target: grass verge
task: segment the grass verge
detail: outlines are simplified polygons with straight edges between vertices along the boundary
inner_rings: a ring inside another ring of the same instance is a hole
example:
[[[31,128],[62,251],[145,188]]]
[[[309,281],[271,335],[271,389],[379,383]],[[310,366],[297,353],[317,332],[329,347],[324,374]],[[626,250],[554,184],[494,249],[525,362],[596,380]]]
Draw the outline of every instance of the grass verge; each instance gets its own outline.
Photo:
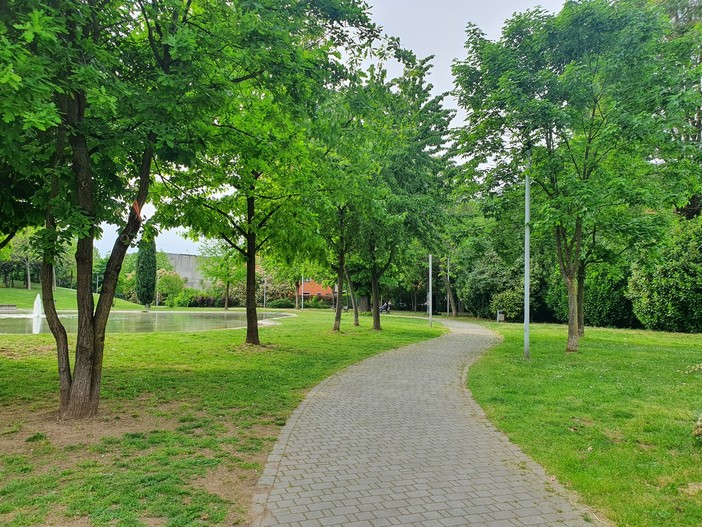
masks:
[[[564,354],[566,331],[562,325],[531,325],[531,362],[522,360],[523,330],[521,325],[484,323],[504,336],[504,341],[480,359],[469,371],[468,384],[474,396],[493,422],[527,453],[565,484],[579,493],[589,504],[602,511],[618,526],[653,527],[670,524],[678,527],[702,525],[702,443],[691,433],[702,410],[702,370],[694,367],[702,361],[702,336],[626,330],[588,329],[578,354]]]
[[[41,286],[34,283],[32,289],[12,288],[0,287],[0,304],[12,304],[16,305],[18,309],[33,309],[36,295],[41,293]],[[72,289],[57,287],[54,292],[55,305],[58,310],[77,310],[76,290]],[[121,310],[125,309],[136,310],[142,309],[142,306],[126,301],[122,299],[116,298],[113,309]],[[94,295],[95,301],[98,299],[98,295]]]
[[[332,334],[333,312],[307,310],[300,316],[284,320],[280,325],[261,328],[262,347],[243,345],[244,331],[109,335],[106,345],[100,417],[75,424],[56,421],[57,395],[56,362],[50,335],[2,335],[0,342],[0,524],[15,527],[35,525],[88,526],[207,526],[244,523],[254,484],[283,423],[311,387],[339,369],[379,352],[440,335],[442,327],[428,328],[425,321],[390,316],[383,318],[384,331],[373,332],[367,319],[359,329],[352,326],[352,315],[345,315],[342,334]]]

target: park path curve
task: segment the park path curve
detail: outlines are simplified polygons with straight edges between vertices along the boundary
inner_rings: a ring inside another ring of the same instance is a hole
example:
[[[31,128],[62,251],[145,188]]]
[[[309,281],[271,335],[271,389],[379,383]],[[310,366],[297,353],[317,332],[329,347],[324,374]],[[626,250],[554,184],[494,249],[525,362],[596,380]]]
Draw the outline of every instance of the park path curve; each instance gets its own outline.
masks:
[[[314,388],[287,422],[268,460],[254,498],[251,527],[322,527],[329,526],[380,527],[393,525],[416,526],[470,526],[495,527],[546,526],[592,527],[595,515],[573,502],[572,496],[491,425],[464,386],[464,373],[469,365],[498,339],[495,334],[475,324],[445,320],[452,332],[439,338],[376,355],[333,376]]]

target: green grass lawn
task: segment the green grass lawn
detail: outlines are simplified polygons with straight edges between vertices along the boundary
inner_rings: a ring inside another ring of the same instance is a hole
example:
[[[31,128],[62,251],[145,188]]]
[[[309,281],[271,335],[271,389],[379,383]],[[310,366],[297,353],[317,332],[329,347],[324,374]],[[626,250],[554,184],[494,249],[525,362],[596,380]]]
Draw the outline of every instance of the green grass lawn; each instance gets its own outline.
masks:
[[[352,327],[352,314],[344,315],[341,334],[332,334],[333,312],[306,310],[300,316],[284,319],[280,325],[261,328],[262,347],[243,345],[243,330],[190,333],[135,334],[107,335],[100,416],[85,423],[58,423],[52,411],[58,407],[56,360],[50,335],[1,335],[0,340],[0,524],[14,527],[34,525],[67,525],[76,517],[87,518],[92,526],[129,526],[152,525],[185,526],[233,525],[245,521],[252,489],[280,428],[310,388],[339,369],[374,354],[441,334],[442,327],[429,328],[425,320],[383,316],[383,332],[370,330],[371,319],[361,319],[361,328]]]
[[[35,299],[37,294],[41,294],[41,286],[38,284],[33,284],[32,290],[17,288],[10,288],[0,287],[0,304],[12,304],[16,305],[18,309],[33,309]],[[54,292],[55,303],[58,310],[77,310],[76,290],[58,287]],[[142,306],[120,299],[115,299],[115,303],[113,309],[125,310],[126,309],[141,309]],[[94,295],[95,301],[97,301],[98,295]]]
[[[692,430],[702,410],[702,371],[693,371],[693,366],[702,362],[702,336],[627,330],[588,329],[578,354],[565,354],[566,327],[551,325],[533,325],[531,331],[531,362],[522,360],[523,328],[520,324],[486,324],[504,336],[504,341],[478,361],[469,371],[468,384],[476,399],[493,422],[529,454],[569,487],[580,493],[589,504],[602,511],[618,526],[702,526],[702,443],[693,437]]]

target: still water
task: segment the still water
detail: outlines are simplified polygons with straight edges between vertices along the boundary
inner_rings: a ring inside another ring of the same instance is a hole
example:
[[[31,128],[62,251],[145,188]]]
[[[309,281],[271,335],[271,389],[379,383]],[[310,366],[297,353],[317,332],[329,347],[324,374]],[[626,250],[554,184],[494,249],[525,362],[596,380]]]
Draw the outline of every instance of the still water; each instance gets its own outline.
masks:
[[[178,312],[151,311],[147,312],[112,312],[108,320],[107,333],[171,332],[185,332],[239,328],[246,326],[246,316],[244,312]],[[0,318],[0,333],[14,333],[25,334],[50,333],[45,317],[34,317],[30,314],[2,314]],[[77,313],[59,313],[60,318],[68,333],[77,333]],[[286,317],[285,313],[258,313],[258,320]]]

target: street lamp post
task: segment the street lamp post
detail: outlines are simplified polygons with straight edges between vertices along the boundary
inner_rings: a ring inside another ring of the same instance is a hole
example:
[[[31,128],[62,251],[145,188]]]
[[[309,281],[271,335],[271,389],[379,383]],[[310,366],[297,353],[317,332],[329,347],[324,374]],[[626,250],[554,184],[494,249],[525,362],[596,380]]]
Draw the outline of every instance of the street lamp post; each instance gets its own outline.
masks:
[[[429,321],[430,328],[432,325],[432,310],[433,312],[432,305],[432,256],[430,253],[429,258],[429,278],[428,285],[429,283],[428,292],[427,307],[428,311]]]
[[[527,152],[527,165],[525,173],[525,228],[524,251],[524,359],[530,359],[530,337],[529,333],[530,313],[530,199],[531,190],[529,170],[531,163],[531,154],[530,149]]]

